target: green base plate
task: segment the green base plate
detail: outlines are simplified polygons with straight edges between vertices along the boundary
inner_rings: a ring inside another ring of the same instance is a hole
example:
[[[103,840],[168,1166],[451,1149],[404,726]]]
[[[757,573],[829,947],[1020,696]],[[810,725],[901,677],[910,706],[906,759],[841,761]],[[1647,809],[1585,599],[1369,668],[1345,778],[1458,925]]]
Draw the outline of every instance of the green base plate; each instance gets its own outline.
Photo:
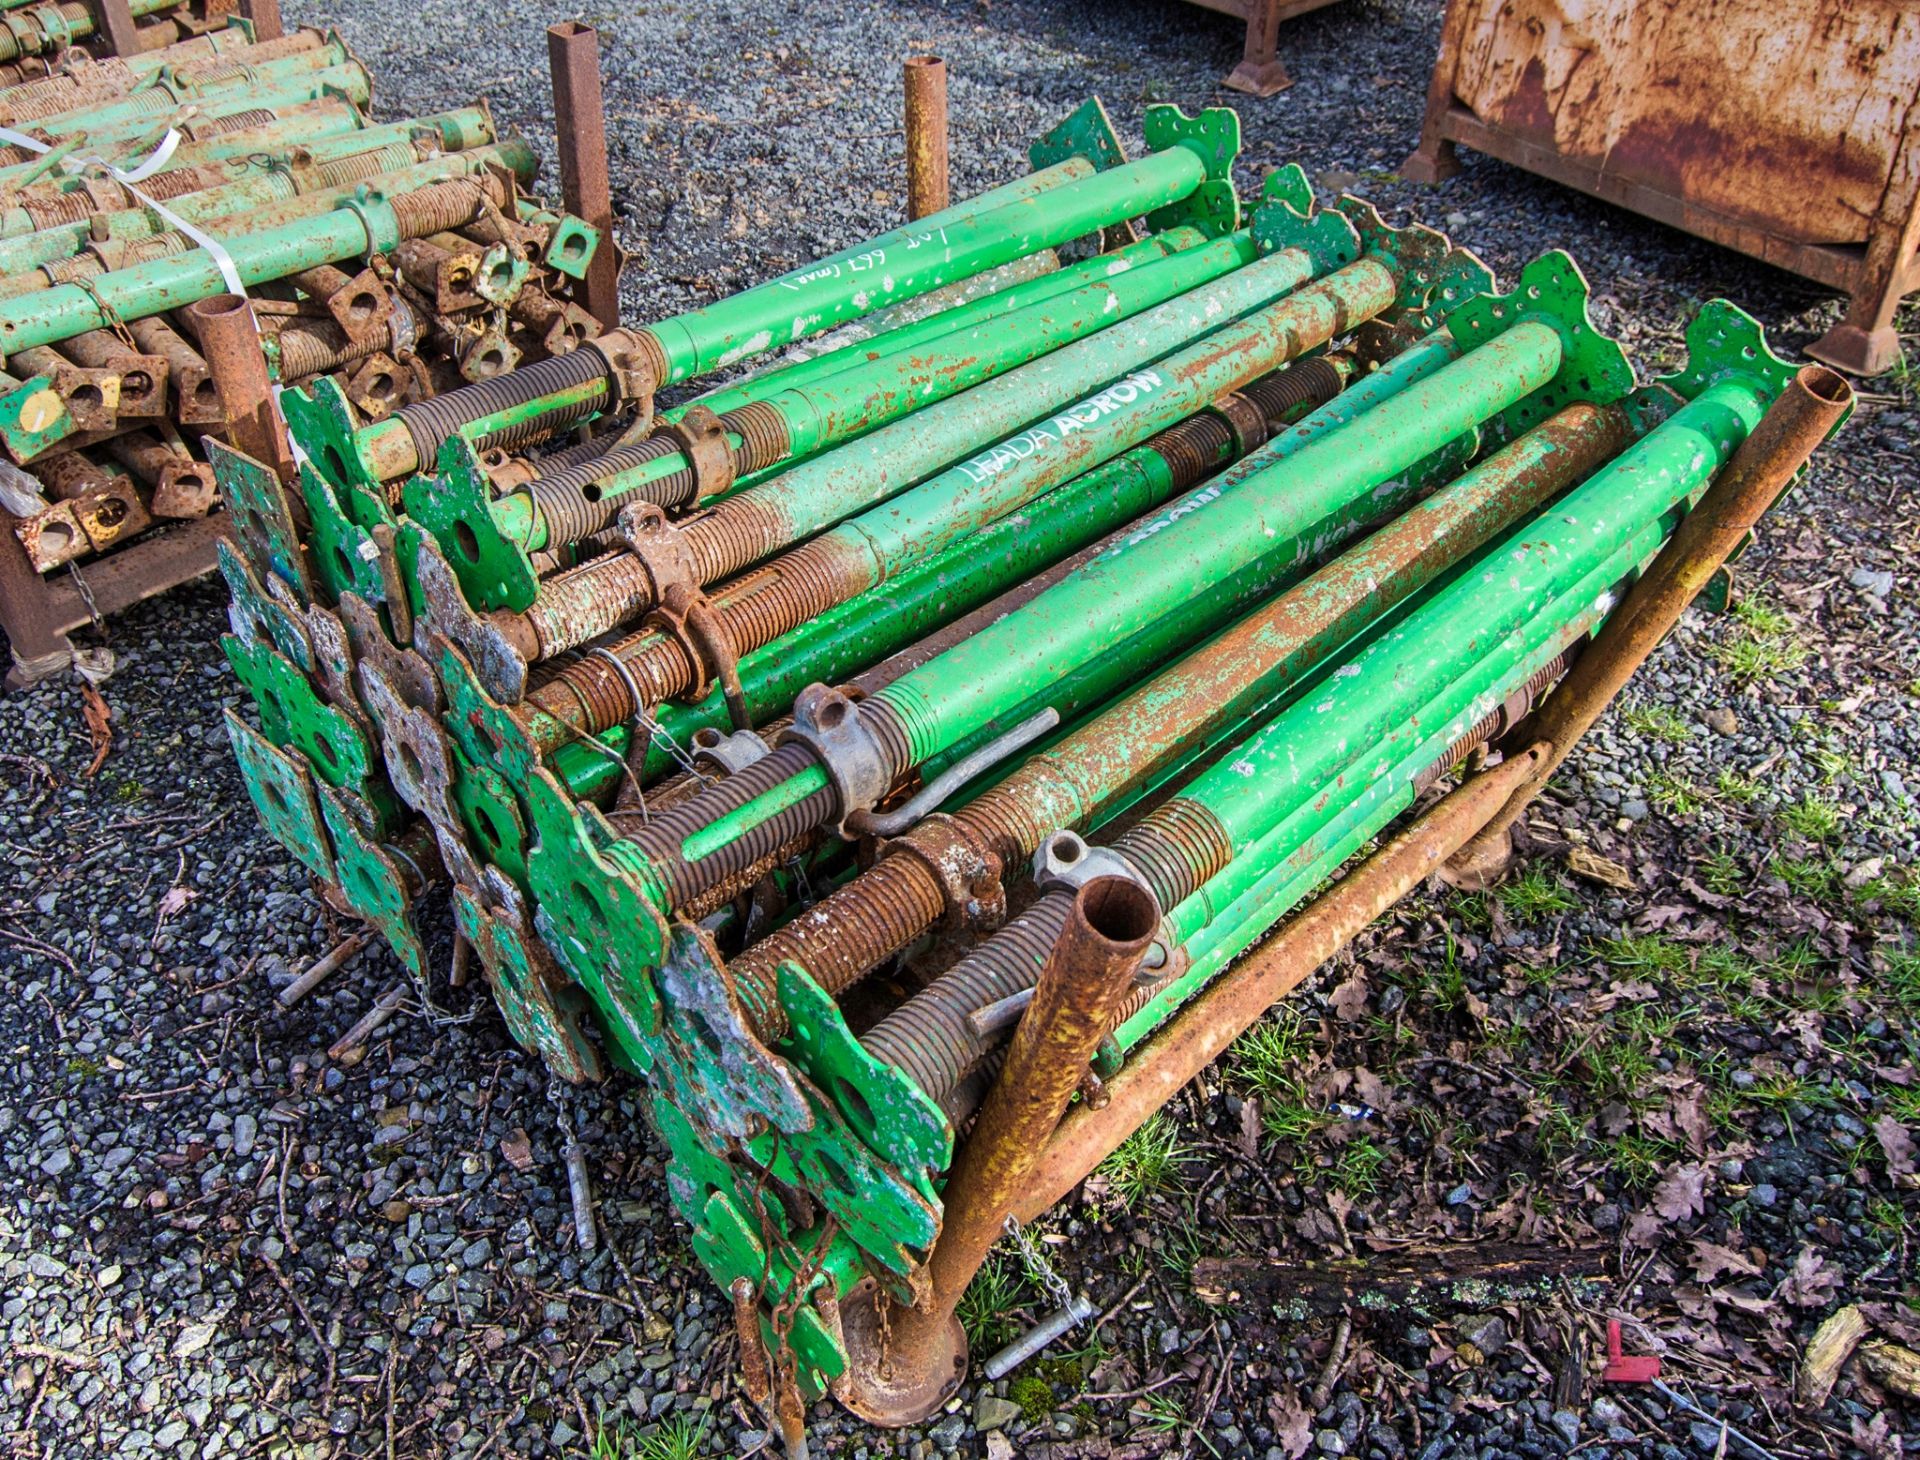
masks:
[[[225,712],[226,727],[246,787],[266,831],[323,882],[338,882],[329,838],[326,833],[311,771],[298,753],[279,749],[230,709]]]
[[[1590,319],[1590,287],[1570,256],[1554,249],[1523,267],[1517,288],[1507,295],[1481,294],[1446,315],[1446,324],[1469,352],[1524,321],[1547,324],[1561,337],[1562,359],[1554,378],[1493,418],[1483,430],[1490,446],[1502,445],[1529,430],[1559,410],[1577,402],[1609,404],[1627,396],[1636,388],[1633,372],[1620,345],[1598,332]]]

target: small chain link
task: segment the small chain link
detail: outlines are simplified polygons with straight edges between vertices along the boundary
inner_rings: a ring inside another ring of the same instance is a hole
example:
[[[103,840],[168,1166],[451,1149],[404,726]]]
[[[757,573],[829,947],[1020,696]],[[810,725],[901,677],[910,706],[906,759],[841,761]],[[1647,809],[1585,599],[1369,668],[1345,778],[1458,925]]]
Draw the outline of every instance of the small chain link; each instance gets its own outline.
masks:
[[[1005,1220],[1005,1231],[1012,1239],[1018,1256],[1029,1277],[1040,1284],[1059,1308],[1071,1311],[1074,1299],[1072,1290],[1054,1268],[1041,1248],[1027,1234],[1025,1230],[1013,1215],[1009,1214]]]

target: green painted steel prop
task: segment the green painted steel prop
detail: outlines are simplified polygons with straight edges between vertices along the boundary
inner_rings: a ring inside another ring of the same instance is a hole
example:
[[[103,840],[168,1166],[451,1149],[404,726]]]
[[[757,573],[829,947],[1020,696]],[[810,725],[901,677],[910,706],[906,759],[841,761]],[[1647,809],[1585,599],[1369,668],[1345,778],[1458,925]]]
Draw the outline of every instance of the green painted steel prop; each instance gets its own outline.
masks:
[[[1205,112],[1194,119],[1168,106],[1154,128],[1164,147],[1149,157],[1089,176],[1067,163],[1056,164],[1052,177],[1015,184],[821,260],[723,301],[624,334],[620,352],[646,380],[623,397],[642,401],[654,390],[822,332],[838,324],[1150,210],[1172,207],[1207,182],[1227,183],[1238,144],[1238,122],[1231,112]],[[335,485],[367,489],[434,465],[400,422],[359,429],[343,404],[293,402],[288,403],[289,426]],[[558,416],[555,429],[621,400],[610,394],[608,373],[504,396],[497,392],[447,397],[439,414],[475,441],[503,428],[521,430],[544,417]],[[1219,210],[1211,207],[1203,218],[1170,221],[1210,227]],[[512,403],[502,412],[490,403],[502,398]],[[6,337],[6,317],[0,314],[0,340]]]

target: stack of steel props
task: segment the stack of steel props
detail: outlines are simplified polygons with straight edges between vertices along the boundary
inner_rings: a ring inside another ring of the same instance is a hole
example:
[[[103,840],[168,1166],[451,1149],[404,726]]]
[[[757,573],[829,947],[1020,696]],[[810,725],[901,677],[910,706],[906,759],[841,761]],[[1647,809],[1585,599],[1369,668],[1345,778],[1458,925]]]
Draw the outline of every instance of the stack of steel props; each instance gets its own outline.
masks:
[[[0,190],[0,448],[27,472],[8,474],[4,553],[42,574],[133,542],[150,524],[203,519],[216,502],[200,439],[229,425],[208,361],[223,347],[209,335],[202,301],[229,288],[224,261],[254,296],[238,350],[265,353],[276,382],[291,386],[331,378],[367,417],[571,348],[600,328],[572,296],[600,242],[596,229],[517,195],[536,165],[523,140],[497,137],[484,105],[375,126],[362,115],[370,77],[331,33],[309,30],[152,68],[106,64],[0,90],[0,120],[49,149],[8,164]],[[17,659],[48,647],[9,619]],[[197,570],[212,566],[210,538]],[[212,237],[226,260],[200,246]]]
[[[996,1138],[954,1146],[997,1076],[1024,1091],[1042,1031],[1062,1028],[1040,1068],[1116,1074],[1130,1052],[1438,776],[1525,711],[1754,422],[1786,376],[1749,320],[1723,304],[1702,312],[1685,372],[1637,391],[1623,354],[1588,322],[1584,282],[1564,255],[1537,260],[1510,295],[1436,233],[1389,229],[1355,200],[1316,210],[1296,169],[1274,175],[1246,231],[1219,194],[1232,153],[1208,146],[1203,168],[1166,155],[1221,125],[1150,115],[1156,156],[1129,165],[1089,110],[1035,151],[1035,176],[917,225],[951,266],[915,270],[896,234],[694,314],[593,340],[561,369],[520,371],[369,425],[325,385],[286,401],[308,463],[292,488],[237,452],[216,457],[247,551],[225,563],[235,596],[230,658],[261,709],[261,730],[228,724],[265,824],[425,976],[416,901],[441,880],[515,1037],[569,1080],[619,1066],[651,1081],[674,1192],[703,1262],[735,1298],[751,1378],[786,1423],[821,1386],[890,1423],[931,1412],[965,1369],[951,1308],[1014,1192]],[[873,310],[851,261],[870,257],[891,286],[944,307],[656,414],[652,391]],[[1150,234],[1092,259],[1007,279],[977,272],[1159,205]],[[509,454],[586,424],[607,428],[543,456]],[[995,231],[1060,209],[1059,226]],[[1012,1096],[979,1119],[1004,1134]]]
[[[404,510],[418,503],[431,515],[450,474],[499,485],[501,510],[569,504],[576,519],[639,467],[638,503],[718,497],[745,504],[778,495],[767,468],[805,456],[839,464],[841,496],[852,502],[855,439],[931,401],[954,421],[977,407],[964,387],[1122,321],[1235,268],[1257,251],[1224,176],[1237,150],[1237,121],[1227,112],[1188,121],[1169,107],[1149,120],[1155,155],[1126,165],[1096,105],[1077,114],[1040,149],[1034,176],[702,310],[589,342],[578,366],[563,360],[501,376],[363,426],[342,393],[326,383],[283,397],[293,436],[308,458],[291,493],[264,464],[229,452],[216,459],[252,563],[229,562],[243,629],[228,646],[237,670],[261,703],[269,740],[294,744],[377,836],[398,835],[401,804],[388,789],[382,751],[411,800],[437,812],[457,799],[472,826],[447,834],[444,860],[472,886],[488,862],[523,868],[526,820],[514,793],[483,765],[449,771],[450,740],[437,729],[439,622],[476,622],[429,527]],[[925,318],[891,318],[864,343],[780,369],[653,420],[652,389],[909,300]],[[998,418],[955,436],[928,468],[1023,421],[1051,398],[1063,404],[1111,378],[1096,352],[1081,350],[1058,382],[1022,377],[1041,396],[1026,409],[1018,382],[999,393]],[[570,531],[534,511],[544,534],[529,552],[505,540],[501,560],[537,573],[606,551],[603,530]],[[1115,253],[1056,270],[1052,247],[1145,213],[1160,231]],[[402,888],[417,882],[418,847],[399,859],[384,895],[363,899],[417,964]],[[495,452],[625,410],[619,430],[530,462]],[[627,741],[624,727],[578,753],[605,785],[606,754]],[[343,645],[339,661],[356,675],[318,676],[315,642]],[[456,553],[474,534],[466,522],[436,519],[432,526]],[[438,744],[401,742],[406,710],[435,728]],[[614,579],[625,607],[605,627],[644,616],[632,585]],[[270,600],[278,593],[303,604],[307,623],[292,625]],[[683,605],[697,636],[707,615],[698,602]],[[922,619],[943,611],[936,599],[919,608]],[[421,781],[437,767],[437,798]],[[1313,266],[1296,248],[1296,275]],[[417,637],[432,658],[406,650]],[[648,437],[655,423],[678,435]]]
[[[0,0],[0,87],[48,77],[90,63],[95,55],[139,61],[154,53],[207,40],[228,24],[236,5],[230,0],[101,0],[98,4],[77,0]]]

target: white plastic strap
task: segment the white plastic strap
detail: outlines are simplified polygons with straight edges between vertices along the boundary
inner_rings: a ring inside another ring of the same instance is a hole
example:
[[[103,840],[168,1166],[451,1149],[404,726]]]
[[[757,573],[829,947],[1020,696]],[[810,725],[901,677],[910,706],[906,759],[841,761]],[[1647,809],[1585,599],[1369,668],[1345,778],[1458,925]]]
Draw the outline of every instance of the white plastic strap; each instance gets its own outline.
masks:
[[[65,159],[62,166],[70,174],[77,174],[89,166],[100,165],[138,201],[208,254],[215,264],[229,293],[248,300],[247,290],[235,263],[218,239],[191,224],[157,200],[140,191],[136,184],[162,169],[173,156],[184,136],[176,127],[170,127],[149,156],[134,167],[124,169],[98,156]],[[21,146],[40,154],[51,150],[49,145],[25,134],[0,126],[0,142]],[[304,451],[288,438],[295,461],[302,464],[306,459]],[[276,382],[271,386],[275,407],[278,411],[282,386]],[[248,316],[259,334],[258,321],[250,308]],[[371,248],[373,230],[366,225]]]
[[[173,229],[183,234],[213,259],[229,291],[244,298],[247,290],[231,257],[216,238],[197,228],[155,199],[141,192],[136,185],[165,166],[179,146],[183,136],[177,128],[170,127],[151,154],[136,166],[124,169],[98,156],[71,158],[62,163],[66,173],[75,174],[90,166],[99,166],[123,186],[140,204],[151,209]],[[39,153],[50,151],[49,145],[23,133],[0,126],[0,141]]]

